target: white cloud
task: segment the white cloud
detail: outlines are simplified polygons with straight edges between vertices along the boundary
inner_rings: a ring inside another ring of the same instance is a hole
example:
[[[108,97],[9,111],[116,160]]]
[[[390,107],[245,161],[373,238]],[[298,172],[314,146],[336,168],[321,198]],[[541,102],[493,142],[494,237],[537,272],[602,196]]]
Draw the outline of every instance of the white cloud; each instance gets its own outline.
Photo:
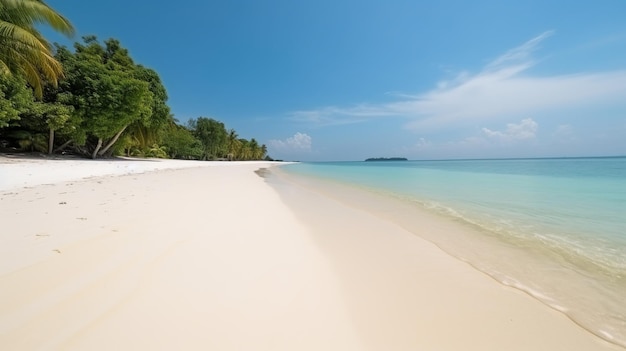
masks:
[[[508,141],[523,140],[535,138],[536,133],[538,128],[538,124],[533,120],[529,118],[523,120],[518,124],[512,124],[514,123],[507,124],[506,130],[502,131],[497,131],[491,130],[487,128],[482,128],[483,133],[488,137],[494,139],[504,141]]]
[[[269,147],[280,153],[299,152],[305,151],[310,153],[312,145],[312,139],[308,134],[298,132],[291,137],[284,140],[270,140],[268,143]]]
[[[547,31],[519,46],[508,51],[487,65],[486,70],[497,70],[502,67],[506,67],[512,65],[520,65],[524,66],[533,61],[531,54],[535,51],[540,43],[547,38],[553,35],[554,31]]]
[[[605,106],[609,104],[623,103],[623,98],[626,94],[626,71],[586,72],[566,75],[536,76],[528,74],[528,70],[538,64],[531,56],[543,41],[553,33],[545,32],[518,47],[511,49],[488,64],[479,73],[473,74],[464,71],[450,80],[438,82],[432,90],[412,96],[404,95],[397,95],[398,101],[384,104],[363,104],[345,108],[339,107],[328,107],[315,110],[299,111],[292,114],[293,119],[324,125],[331,125],[363,122],[370,119],[393,116],[402,116],[411,120],[406,126],[411,129],[432,129],[476,123],[482,121],[515,117],[525,114],[572,109],[580,107]]]
[[[316,110],[310,110],[296,111],[291,114],[291,119],[297,121],[313,123],[317,125],[326,126],[351,124],[358,123],[377,117],[389,115],[389,111],[384,106],[380,107],[364,104],[362,105],[358,105],[351,108],[327,107]]]
[[[532,118],[522,119],[519,123],[509,123],[503,130],[494,130],[486,128],[482,128],[479,133],[456,140],[447,140],[434,142],[421,138],[412,146],[405,149],[412,158],[444,158],[448,157],[459,158],[470,157],[468,158],[491,157],[518,157],[526,155],[516,150],[520,142],[535,140],[539,126]],[[535,142],[531,143],[525,143],[522,151],[527,150],[528,146],[536,146]]]

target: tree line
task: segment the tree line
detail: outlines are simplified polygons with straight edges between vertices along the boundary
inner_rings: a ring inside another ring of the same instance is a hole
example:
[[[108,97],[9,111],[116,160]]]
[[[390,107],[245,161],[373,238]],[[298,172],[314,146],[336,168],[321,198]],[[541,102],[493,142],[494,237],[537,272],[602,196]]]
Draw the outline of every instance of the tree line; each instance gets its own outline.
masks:
[[[34,24],[44,22],[63,33],[71,34],[73,29],[67,20],[39,0],[0,0],[0,143],[2,148],[51,153],[70,152],[95,158],[115,155],[208,160],[248,160],[269,159],[266,146],[253,139],[240,138],[235,130],[227,128],[222,122],[206,117],[198,117],[181,126],[174,117],[167,103],[167,92],[157,72],[134,62],[129,53],[115,38],[100,43],[95,36],[88,36],[74,44],[73,50],[57,44],[50,46],[36,30]]]

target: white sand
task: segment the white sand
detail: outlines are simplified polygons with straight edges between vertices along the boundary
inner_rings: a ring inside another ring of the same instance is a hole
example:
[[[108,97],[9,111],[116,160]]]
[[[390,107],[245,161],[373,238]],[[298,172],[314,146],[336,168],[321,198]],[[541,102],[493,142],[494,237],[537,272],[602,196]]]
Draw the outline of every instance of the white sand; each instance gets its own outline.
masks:
[[[111,176],[129,174],[134,174],[167,169],[178,169],[199,167],[228,166],[240,164],[242,162],[204,162],[180,160],[146,159],[125,158],[92,160],[70,159],[32,159],[9,157],[0,155],[0,191],[14,188],[29,187],[46,184],[83,179],[93,177]],[[244,162],[248,164],[257,164],[260,162]]]
[[[591,335],[554,310],[513,289],[506,288],[426,242],[387,221],[295,184],[280,189],[280,195],[253,172],[264,163],[185,163],[192,168],[113,176],[146,167],[144,161],[129,161],[121,172],[94,167],[94,161],[36,161],[5,163],[0,158],[0,207],[2,230],[0,237],[0,350],[472,350],[620,350]],[[161,168],[185,168],[176,161],[157,162]],[[33,177],[26,183],[12,178],[27,174]]]

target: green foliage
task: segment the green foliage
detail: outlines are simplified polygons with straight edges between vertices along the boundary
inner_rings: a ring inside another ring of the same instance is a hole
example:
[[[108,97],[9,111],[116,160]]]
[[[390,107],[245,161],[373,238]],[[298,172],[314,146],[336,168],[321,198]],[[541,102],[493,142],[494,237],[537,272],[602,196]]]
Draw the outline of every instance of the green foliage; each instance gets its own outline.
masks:
[[[25,80],[19,76],[3,75],[0,74],[0,128],[8,126],[10,121],[19,119],[20,114],[29,109],[33,103],[33,98],[32,91],[27,88]]]
[[[45,134],[32,132],[27,130],[17,130],[10,132],[7,136],[11,139],[15,141],[21,150],[26,151],[34,151],[45,152],[47,149],[47,138]]]
[[[166,90],[161,81],[157,73],[153,70],[138,65],[134,71],[134,77],[149,84],[149,89],[153,96],[151,109],[152,113],[132,123],[125,132],[133,141],[125,144],[130,145],[134,148],[133,153],[149,154],[153,148],[153,145],[157,145],[161,143],[163,134],[167,128],[168,124],[173,121],[167,101],[168,98]],[[127,148],[126,153],[131,153]]]
[[[166,89],[165,89],[157,72],[141,65],[137,65],[134,70],[133,77],[144,82],[148,83],[148,88],[153,97],[152,102],[150,118],[142,120],[143,125],[155,129],[162,127],[172,120],[170,108],[167,104],[168,97]]]
[[[164,134],[163,137],[163,144],[166,148],[170,157],[180,159],[200,159],[203,155],[203,150],[202,143],[194,137],[191,131],[182,126],[172,123]]]
[[[133,66],[124,66],[119,63],[132,65],[130,58],[124,57],[126,51],[120,49],[117,41],[110,40],[106,42],[107,46],[103,47],[93,38],[85,38],[86,45],[76,44],[76,53],[73,59],[65,61],[68,71],[66,80],[60,90],[71,94],[75,97],[72,102],[77,112],[84,120],[84,128],[91,134],[99,138],[106,139],[112,138],[120,129],[141,118],[145,118],[151,114],[152,95],[149,90],[147,83],[134,78],[129,72]]]
[[[200,117],[199,118],[190,120],[188,124],[191,132],[202,145],[202,154],[201,159],[206,160],[224,159],[233,160],[261,160],[266,156],[267,150],[266,145],[259,145],[257,141],[253,138],[249,141],[245,139],[239,139],[236,131],[232,129],[227,131],[223,123],[210,118]]]
[[[35,96],[41,98],[45,79],[56,86],[58,78],[62,76],[62,69],[60,64],[52,55],[50,46],[37,29],[37,24],[45,24],[58,31],[67,35],[73,35],[73,28],[69,21],[40,0],[0,0],[0,75],[17,75],[25,78],[34,89]]]
[[[130,125],[138,121],[148,121],[152,115],[152,107],[154,103],[153,94],[150,90],[150,84],[134,77],[137,67],[129,56],[127,51],[120,46],[118,41],[112,39],[105,41],[104,47],[93,37],[84,37],[84,44],[76,43],[74,55],[64,48],[59,48],[57,57],[67,67],[66,80],[61,83],[58,92],[66,94],[70,103],[74,106],[76,115],[82,120],[82,127],[87,135],[95,137],[99,142],[94,148],[93,155],[101,155],[116,142],[121,133]],[[100,151],[103,142],[108,143]]]
[[[21,121],[20,126],[25,127],[42,132],[46,131],[50,129],[55,130],[61,130],[66,127],[72,116],[73,110],[72,106],[62,104],[57,102],[53,103],[37,102],[31,102],[29,108],[24,110],[21,115]]]
[[[161,158],[168,158],[167,149],[165,146],[159,146],[155,144],[151,146],[153,147],[148,148],[147,152],[145,154],[146,157]]]
[[[57,44],[55,58],[64,65],[65,79],[57,84],[41,85],[40,100],[36,101],[25,74],[0,74],[0,136],[14,147],[18,147],[24,150],[54,152],[56,142],[59,150],[72,145],[75,151],[95,157],[107,154],[149,157],[214,160],[218,159],[241,160],[263,159],[266,155],[266,147],[255,140],[241,139],[233,128],[227,131],[223,123],[212,118],[200,117],[189,121],[188,128],[176,123],[167,104],[168,95],[157,72],[134,62],[125,48],[116,39],[110,39],[101,44],[93,35],[74,45],[74,51]],[[0,44],[3,44],[2,16],[7,14],[0,14]],[[5,3],[18,0],[0,0],[0,11]],[[1,61],[3,57],[0,53],[0,72],[3,68]]]
[[[227,151],[226,149],[227,133],[226,129],[223,123],[211,118],[200,117],[197,119],[193,119],[189,121],[189,126],[193,134],[202,144],[203,149],[202,160],[211,160],[224,157]]]

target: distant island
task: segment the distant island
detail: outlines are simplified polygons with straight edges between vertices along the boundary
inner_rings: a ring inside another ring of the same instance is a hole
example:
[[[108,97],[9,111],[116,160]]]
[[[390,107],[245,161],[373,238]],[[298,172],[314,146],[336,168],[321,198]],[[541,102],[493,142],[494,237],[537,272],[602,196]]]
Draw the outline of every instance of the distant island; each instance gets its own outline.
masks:
[[[384,157],[379,157],[381,158],[369,158],[365,160],[366,162],[375,161],[407,161],[407,158],[401,157],[392,157],[388,158]]]

